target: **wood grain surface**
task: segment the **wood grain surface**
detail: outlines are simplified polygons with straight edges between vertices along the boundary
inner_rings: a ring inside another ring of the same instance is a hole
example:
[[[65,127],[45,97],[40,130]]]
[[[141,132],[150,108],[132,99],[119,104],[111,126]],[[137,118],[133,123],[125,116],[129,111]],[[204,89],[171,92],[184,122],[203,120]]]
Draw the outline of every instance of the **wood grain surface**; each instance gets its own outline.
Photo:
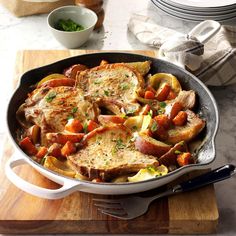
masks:
[[[5,146],[0,168],[0,233],[21,234],[39,234],[54,233],[52,234],[72,233],[129,234],[203,234],[215,232],[218,221],[218,212],[214,189],[213,185],[195,191],[161,199],[152,203],[148,213],[136,219],[129,221],[118,220],[101,214],[97,210],[92,204],[92,199],[94,195],[80,192],[74,193],[64,199],[54,200],[47,200],[38,198],[30,195],[22,191],[9,182],[4,173],[4,166],[6,161],[13,154],[13,147],[6,138]],[[64,58],[81,54],[95,52],[93,51],[81,51],[77,50],[69,51],[20,51],[17,55],[14,83],[16,84],[22,74],[27,70],[51,63]],[[27,165],[22,165],[15,170],[20,176],[30,182],[46,188],[58,188],[58,185],[52,182],[41,175],[31,167]],[[135,51],[135,53],[143,54],[151,56],[155,56],[154,51]],[[167,187],[163,187],[143,194],[150,195],[163,191]],[[187,174],[183,179],[190,178]],[[196,171],[195,175],[200,173]]]

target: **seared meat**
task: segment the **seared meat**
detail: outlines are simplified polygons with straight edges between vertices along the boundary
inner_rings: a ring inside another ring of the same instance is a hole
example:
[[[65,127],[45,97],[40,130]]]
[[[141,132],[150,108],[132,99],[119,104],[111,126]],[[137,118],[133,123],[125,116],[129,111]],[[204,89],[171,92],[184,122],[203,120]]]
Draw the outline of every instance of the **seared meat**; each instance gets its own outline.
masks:
[[[85,121],[90,119],[95,120],[99,114],[99,110],[95,104],[90,102],[89,100],[85,100],[83,94],[75,88],[71,87],[59,86],[61,87],[49,88],[41,88],[36,90],[26,101],[24,108],[25,117],[27,121],[37,125],[41,127],[42,140],[44,144],[44,138],[45,133],[50,132],[62,132],[69,118],[73,117],[80,120],[81,123],[84,123]]]
[[[190,110],[186,110],[186,112],[188,116],[186,125],[182,126],[175,126],[175,128],[168,130],[168,137],[166,141],[166,142],[171,144],[175,144],[181,141],[187,141],[187,142],[191,140],[199,134],[205,126],[205,121],[199,118],[195,113]]]
[[[123,64],[106,64],[108,65],[99,66],[82,72],[78,75],[77,80],[77,87],[85,92],[86,95],[91,96],[95,101],[99,100],[108,101],[116,101],[116,105],[119,104],[119,106],[124,107],[125,110],[130,113],[134,113],[136,110],[133,109],[139,109],[139,105],[134,106],[133,104],[136,104],[137,91],[143,88],[144,84],[144,79],[140,73]]]
[[[183,90],[181,91],[180,91],[177,97],[176,97],[174,101],[177,102],[181,103],[181,105],[182,105],[184,109],[192,109],[194,107],[196,100],[196,96],[195,91],[191,90],[187,91]]]
[[[142,168],[149,166],[159,166],[158,162],[154,156],[142,154],[141,152],[135,150],[133,142],[131,141],[132,135],[128,128],[122,125],[114,125],[116,126],[102,127],[97,129],[88,134],[84,141],[84,147],[75,154],[68,157],[75,169],[77,171],[81,174],[89,177],[89,179],[99,178],[103,180],[108,180],[117,176],[130,173],[137,172]]]

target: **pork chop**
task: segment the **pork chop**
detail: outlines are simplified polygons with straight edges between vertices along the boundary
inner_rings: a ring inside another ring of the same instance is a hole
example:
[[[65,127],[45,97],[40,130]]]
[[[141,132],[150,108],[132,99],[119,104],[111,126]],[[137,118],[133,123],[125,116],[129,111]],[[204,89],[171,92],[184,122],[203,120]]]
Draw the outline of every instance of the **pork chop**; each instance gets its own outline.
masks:
[[[86,95],[92,97],[95,101],[99,100],[110,101],[114,101],[122,107],[123,107],[128,111],[133,113],[136,111],[132,108],[139,109],[139,105],[135,106],[133,104],[138,104],[136,99],[137,97],[137,92],[144,87],[144,80],[142,75],[137,71],[123,64],[118,63],[116,64],[108,64],[100,66],[87,70],[83,71],[77,75],[76,86],[84,91]]]
[[[76,88],[63,86],[52,88],[41,88],[36,90],[26,101],[24,105],[24,111],[25,117],[27,121],[33,124],[37,124],[41,129],[41,140],[44,145],[44,137],[45,133],[50,132],[62,132],[69,118],[75,118],[79,120],[82,124],[88,120],[95,120],[99,114],[99,110],[95,104],[84,98],[83,94],[79,92]]]
[[[76,171],[85,176],[87,176],[91,179],[99,178],[106,181],[116,177],[120,175],[133,173],[138,171],[143,168],[150,166],[158,166],[159,164],[154,156],[142,154],[141,152],[135,150],[134,144],[132,140],[132,135],[129,129],[122,125],[117,125],[113,126],[110,126],[98,128],[87,135],[84,141],[83,148],[75,154],[68,157],[72,165]]]

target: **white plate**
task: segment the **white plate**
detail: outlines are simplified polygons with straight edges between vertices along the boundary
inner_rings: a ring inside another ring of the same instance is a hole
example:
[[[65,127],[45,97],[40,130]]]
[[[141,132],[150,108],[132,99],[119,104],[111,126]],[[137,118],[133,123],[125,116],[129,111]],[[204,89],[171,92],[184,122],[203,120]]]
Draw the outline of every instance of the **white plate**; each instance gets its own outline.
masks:
[[[197,15],[202,16],[222,16],[226,14],[235,13],[236,9],[236,6],[235,9],[226,10],[214,11],[198,11],[189,9],[185,9],[180,7],[175,6],[165,2],[165,0],[153,0],[157,2],[158,2],[166,7],[167,7],[173,10],[184,13],[189,14]]]
[[[178,7],[185,9],[189,9],[195,11],[207,11],[205,12],[213,11],[230,10],[232,10],[236,8],[236,4],[235,0],[229,0],[234,3],[229,5],[225,4],[223,4],[224,1],[222,0],[217,0],[218,3],[220,1],[221,5],[221,6],[216,7],[218,6],[214,4],[213,0],[207,0],[208,3],[211,2],[211,5],[209,6],[208,7],[202,4],[199,4],[195,6],[192,6],[188,4],[185,3],[187,2],[180,0],[163,0],[165,3],[173,6]],[[196,0],[193,2],[197,3],[198,0]],[[200,0],[198,1],[202,2],[202,0]]]
[[[196,21],[211,20],[223,21],[236,17],[236,11],[232,13],[219,16],[205,16],[190,14],[180,12],[176,10],[170,9],[170,8],[165,6],[157,0],[152,0],[153,4],[158,8],[162,10],[168,14],[173,15],[179,18],[182,18],[186,20]]]
[[[236,4],[235,1],[236,0],[183,0],[171,0],[173,3],[191,7],[208,8],[226,7],[231,6]]]

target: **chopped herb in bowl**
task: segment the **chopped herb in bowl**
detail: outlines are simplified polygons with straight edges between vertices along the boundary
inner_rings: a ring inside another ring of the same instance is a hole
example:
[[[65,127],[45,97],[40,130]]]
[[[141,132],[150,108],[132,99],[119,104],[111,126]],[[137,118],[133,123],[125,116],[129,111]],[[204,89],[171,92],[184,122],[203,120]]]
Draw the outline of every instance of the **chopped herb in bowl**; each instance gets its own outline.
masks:
[[[63,31],[71,32],[75,31],[79,31],[84,30],[84,27],[82,25],[78,24],[72,20],[70,19],[65,20],[63,19],[59,19],[56,25],[56,29]]]

